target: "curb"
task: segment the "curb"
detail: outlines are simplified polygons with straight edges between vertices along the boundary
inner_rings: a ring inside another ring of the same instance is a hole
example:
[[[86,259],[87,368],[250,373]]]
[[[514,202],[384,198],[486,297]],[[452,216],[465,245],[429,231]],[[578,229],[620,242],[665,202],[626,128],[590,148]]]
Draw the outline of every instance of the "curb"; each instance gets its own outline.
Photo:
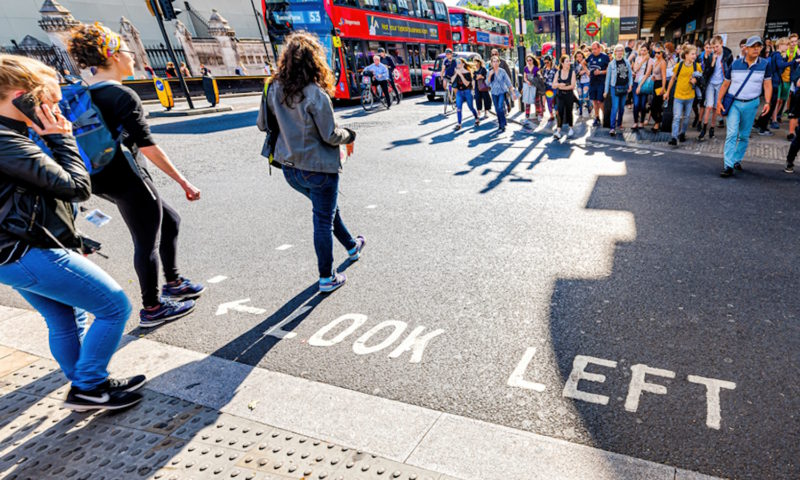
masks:
[[[125,335],[110,367],[116,375],[147,374],[149,378],[148,388],[153,391],[274,427],[371,453],[412,467],[438,472],[447,476],[440,477],[484,480],[533,480],[576,479],[611,480],[644,478],[656,480],[692,479],[697,480],[715,478],[682,469],[616,453],[370,395],[259,368],[148,340]],[[46,327],[36,312],[0,306],[0,344],[50,359]]]

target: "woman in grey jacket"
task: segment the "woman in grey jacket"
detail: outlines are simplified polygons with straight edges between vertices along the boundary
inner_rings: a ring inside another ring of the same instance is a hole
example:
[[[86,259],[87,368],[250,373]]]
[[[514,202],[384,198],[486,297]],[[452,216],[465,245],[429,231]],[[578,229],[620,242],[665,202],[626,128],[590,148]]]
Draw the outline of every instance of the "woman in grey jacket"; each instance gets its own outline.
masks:
[[[298,32],[287,37],[286,46],[279,60],[277,74],[268,91],[267,104],[277,121],[279,132],[274,152],[274,161],[281,164],[285,178],[290,186],[310,199],[313,211],[314,241],[319,271],[319,291],[323,293],[333,292],[346,282],[345,274],[335,272],[333,265],[333,235],[346,248],[351,261],[358,260],[365,245],[364,236],[353,238],[342,221],[337,203],[339,176],[343,167],[340,146],[353,144],[356,135],[354,131],[336,126],[330,95],[334,93],[335,81],[325,59],[325,51],[315,36],[305,32]]]

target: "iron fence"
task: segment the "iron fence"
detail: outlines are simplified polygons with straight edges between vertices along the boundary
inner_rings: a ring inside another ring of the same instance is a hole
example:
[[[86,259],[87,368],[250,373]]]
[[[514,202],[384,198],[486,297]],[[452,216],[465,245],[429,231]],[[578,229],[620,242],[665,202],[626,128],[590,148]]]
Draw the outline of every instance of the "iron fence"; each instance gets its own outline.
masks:
[[[80,71],[74,63],[69,54],[65,51],[54,46],[20,46],[15,44],[11,46],[0,47],[0,52],[5,53],[25,56],[34,58],[54,68],[62,77],[65,70],[72,75],[79,75]]]
[[[145,48],[149,64],[157,75],[163,78],[166,78],[166,63],[172,61],[168,50],[163,43],[158,46],[151,46]],[[178,64],[174,66],[177,70],[179,68],[181,62],[186,62],[185,54],[183,48],[173,48],[174,51],[177,58]]]

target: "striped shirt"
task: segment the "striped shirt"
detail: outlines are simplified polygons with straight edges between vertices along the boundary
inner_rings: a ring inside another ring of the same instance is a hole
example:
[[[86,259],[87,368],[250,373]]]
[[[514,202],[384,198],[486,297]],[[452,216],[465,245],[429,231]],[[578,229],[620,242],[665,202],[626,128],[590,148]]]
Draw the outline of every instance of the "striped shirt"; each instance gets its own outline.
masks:
[[[765,79],[771,78],[772,71],[770,62],[763,58],[758,57],[757,61],[750,67],[744,59],[738,59],[733,62],[730,70],[725,72],[725,78],[731,82],[727,92],[735,96],[736,100],[747,101],[753,100],[760,97]],[[742,88],[743,83],[747,77],[750,69],[754,70],[745,84]]]

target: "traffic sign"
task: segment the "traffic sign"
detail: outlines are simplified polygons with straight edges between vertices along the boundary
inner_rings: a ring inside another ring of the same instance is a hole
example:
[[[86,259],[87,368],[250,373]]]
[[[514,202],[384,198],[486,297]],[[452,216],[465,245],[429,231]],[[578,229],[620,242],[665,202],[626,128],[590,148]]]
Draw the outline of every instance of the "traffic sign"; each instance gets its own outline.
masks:
[[[586,26],[585,30],[588,35],[592,37],[596,36],[599,33],[600,29],[599,25],[595,22],[591,22],[586,25]]]
[[[579,17],[585,15],[587,10],[587,0],[572,0],[572,16]]]

